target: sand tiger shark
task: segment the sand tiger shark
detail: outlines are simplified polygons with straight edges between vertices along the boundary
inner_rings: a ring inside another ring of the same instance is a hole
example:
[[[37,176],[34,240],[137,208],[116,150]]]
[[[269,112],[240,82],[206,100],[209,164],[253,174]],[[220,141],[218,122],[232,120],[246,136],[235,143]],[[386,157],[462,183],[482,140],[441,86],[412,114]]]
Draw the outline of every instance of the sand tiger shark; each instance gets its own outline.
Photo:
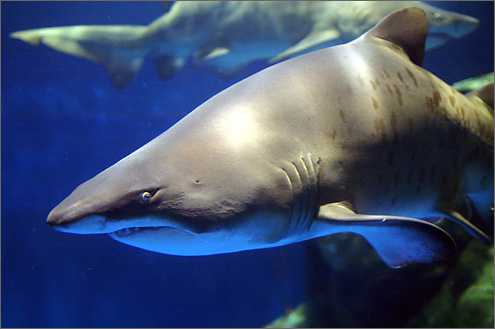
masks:
[[[368,32],[352,42],[302,55],[271,66],[235,84],[205,102],[161,135],[78,187],[48,215],[47,223],[59,231],[82,234],[108,233],[114,239],[129,245],[161,253],[179,255],[206,255],[279,246],[341,232],[353,232],[366,238],[386,263],[392,267],[443,260],[455,254],[455,242],[445,230],[434,224],[437,219],[446,217],[458,223],[472,235],[486,242],[490,239],[457,210],[466,198],[481,213],[490,213],[493,202],[493,84],[465,96],[422,68],[428,26],[424,10],[417,8],[409,8],[392,13]]]
[[[83,26],[53,27],[15,32],[10,36],[34,45],[42,43],[56,50],[103,64],[110,74],[114,86],[119,89],[127,86],[140,69],[146,56],[150,55],[154,57],[160,77],[164,79],[172,77],[191,57],[197,65],[205,63],[224,76],[231,76],[252,61],[269,59],[271,64],[295,55],[351,41],[368,30],[390,12],[412,6],[420,7],[425,10],[430,26],[430,34],[427,40],[427,48],[434,48],[453,38],[458,38],[471,32],[478,26],[478,20],[472,17],[436,8],[422,2],[412,1],[222,1],[178,1],[172,5],[170,11],[147,26]]]

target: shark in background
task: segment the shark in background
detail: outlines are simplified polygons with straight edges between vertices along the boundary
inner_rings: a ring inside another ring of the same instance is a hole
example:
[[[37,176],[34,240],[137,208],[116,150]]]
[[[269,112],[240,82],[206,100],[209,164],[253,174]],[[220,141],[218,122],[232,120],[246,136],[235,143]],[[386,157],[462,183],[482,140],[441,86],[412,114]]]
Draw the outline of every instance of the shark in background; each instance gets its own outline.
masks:
[[[459,38],[475,30],[479,22],[476,18],[437,8],[420,1],[176,1],[168,12],[147,26],[111,25],[52,27],[14,32],[10,36],[34,45],[43,44],[61,52],[87,59],[104,65],[110,74],[114,87],[120,90],[128,85],[140,69],[146,56],[153,56],[161,79],[171,78],[190,58],[198,65],[205,63],[224,76],[231,76],[254,60],[268,60],[272,63],[300,54],[351,41],[368,30],[393,11],[413,6],[422,8],[426,13],[430,28],[425,49],[435,48],[454,38]]]
[[[109,234],[113,239],[132,246],[161,253],[180,255],[206,255],[279,246],[342,232],[351,232],[361,235],[370,243],[387,265],[394,267],[444,260],[455,255],[456,245],[450,234],[435,224],[439,219],[448,218],[482,242],[490,243],[490,238],[469,220],[475,215],[493,223],[493,165],[494,157],[493,84],[463,95],[423,68],[428,25],[425,11],[419,8],[408,8],[390,14],[371,30],[352,42],[302,55],[274,65],[230,87],[208,100],[161,135],[77,188],[50,212],[46,222],[58,231],[80,234]]]

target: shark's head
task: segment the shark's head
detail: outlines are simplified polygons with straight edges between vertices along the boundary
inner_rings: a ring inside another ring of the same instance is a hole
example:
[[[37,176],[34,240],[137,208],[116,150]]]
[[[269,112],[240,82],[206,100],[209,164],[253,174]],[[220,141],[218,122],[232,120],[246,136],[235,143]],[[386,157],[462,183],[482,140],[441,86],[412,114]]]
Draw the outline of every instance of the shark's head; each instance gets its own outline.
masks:
[[[285,222],[290,207],[285,205],[290,202],[284,192],[284,177],[276,178],[265,175],[252,162],[246,168],[234,153],[227,154],[219,141],[210,142],[202,140],[202,136],[190,133],[181,139],[174,135],[173,128],[78,187],[48,215],[47,223],[58,231],[81,234],[96,234],[107,233],[116,240],[136,247],[168,254],[185,255],[199,255],[231,252],[265,247],[284,238]]]
[[[450,11],[440,9],[429,5],[423,2],[415,2],[415,6],[422,8],[425,12],[429,26],[429,31],[426,43],[426,50],[430,50],[442,45],[449,40],[462,37],[476,30],[479,24],[479,20],[473,17]]]

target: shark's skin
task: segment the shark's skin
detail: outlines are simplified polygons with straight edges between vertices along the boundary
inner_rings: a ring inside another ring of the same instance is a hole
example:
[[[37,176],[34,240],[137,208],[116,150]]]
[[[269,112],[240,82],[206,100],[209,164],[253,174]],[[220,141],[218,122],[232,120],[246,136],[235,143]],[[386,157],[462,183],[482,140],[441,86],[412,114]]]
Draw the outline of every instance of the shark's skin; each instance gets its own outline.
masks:
[[[147,26],[78,26],[43,28],[12,33],[11,37],[20,39],[32,45],[42,43],[59,51],[91,60],[105,65],[116,88],[126,87],[139,70],[146,55],[152,55],[155,59],[160,77],[169,78],[184,65],[188,58],[193,57],[197,64],[206,63],[223,75],[230,76],[252,61],[269,59],[273,63],[294,55],[351,41],[368,30],[390,13],[396,10],[414,6],[421,7],[426,11],[430,27],[427,49],[436,47],[453,38],[458,38],[473,31],[479,23],[476,18],[439,9],[417,1],[243,1],[239,2],[233,1],[179,1],[172,6],[170,11]]]
[[[464,96],[421,67],[428,27],[424,12],[418,8],[409,8],[391,14],[373,29],[355,41],[297,57],[274,65],[232,86],[208,100],[160,136],[80,186],[48,215],[47,223],[57,230],[83,234],[109,233],[115,240],[148,250],[177,255],[204,255],[278,246],[345,231],[360,234],[366,238],[390,267],[444,260],[455,253],[455,245],[449,234],[430,222],[447,215],[464,226],[472,234],[487,242],[487,237],[456,211],[460,201],[470,196],[475,206],[491,206],[493,199],[493,95],[490,107],[482,98],[490,93],[475,93]]]

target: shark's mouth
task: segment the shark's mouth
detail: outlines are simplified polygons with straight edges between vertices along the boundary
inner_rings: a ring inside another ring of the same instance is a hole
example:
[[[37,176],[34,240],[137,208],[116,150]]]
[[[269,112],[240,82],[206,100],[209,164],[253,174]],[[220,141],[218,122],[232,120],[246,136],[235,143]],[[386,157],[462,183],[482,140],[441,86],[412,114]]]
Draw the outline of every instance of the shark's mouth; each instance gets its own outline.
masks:
[[[146,232],[155,231],[165,231],[186,235],[194,235],[193,233],[183,230],[168,226],[152,226],[148,227],[131,227],[123,228],[113,232],[107,233],[113,238],[126,238],[138,234]]]
[[[448,40],[452,38],[452,36],[447,33],[443,32],[431,32],[428,36],[426,40],[426,46],[427,50],[433,49],[439,46],[448,41]]]
[[[63,232],[78,234],[108,234],[113,238],[118,240],[146,234],[159,233],[163,235],[167,234],[172,235],[186,235],[188,236],[195,235],[194,230],[190,230],[186,227],[178,227],[165,223],[163,219],[150,217],[151,218],[143,218],[120,221],[112,221],[103,216],[97,215],[92,215],[70,223],[54,224],[50,226],[56,230]]]

